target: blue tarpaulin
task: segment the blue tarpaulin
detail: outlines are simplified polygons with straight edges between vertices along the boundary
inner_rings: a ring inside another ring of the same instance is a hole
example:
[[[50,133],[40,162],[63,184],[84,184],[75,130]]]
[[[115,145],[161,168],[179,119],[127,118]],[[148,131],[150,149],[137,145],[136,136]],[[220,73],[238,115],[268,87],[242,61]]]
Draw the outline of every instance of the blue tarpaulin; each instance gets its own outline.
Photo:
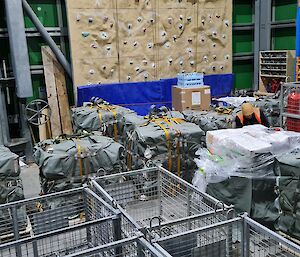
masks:
[[[171,78],[169,79],[162,79],[158,81],[142,82],[126,83],[102,84],[83,86],[78,87],[78,94],[77,105],[82,106],[83,102],[88,102],[92,96],[99,97],[113,104],[121,105],[129,108],[135,111],[140,115],[144,115],[148,114],[151,105],[155,105],[159,107],[164,105],[170,108],[172,107],[172,86],[177,84],[177,78]],[[204,84],[211,86],[211,93],[212,97],[229,96],[233,86],[233,74],[220,74],[216,75],[208,75],[204,76]]]

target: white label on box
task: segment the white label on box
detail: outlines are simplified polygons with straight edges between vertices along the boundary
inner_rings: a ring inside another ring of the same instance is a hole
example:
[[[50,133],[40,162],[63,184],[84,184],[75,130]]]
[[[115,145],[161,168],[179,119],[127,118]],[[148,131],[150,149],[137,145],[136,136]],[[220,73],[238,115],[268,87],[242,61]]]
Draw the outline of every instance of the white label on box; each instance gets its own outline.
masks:
[[[192,92],[192,105],[201,105],[201,93],[199,92]]]
[[[210,89],[206,89],[204,92],[204,94],[210,94],[211,93]]]

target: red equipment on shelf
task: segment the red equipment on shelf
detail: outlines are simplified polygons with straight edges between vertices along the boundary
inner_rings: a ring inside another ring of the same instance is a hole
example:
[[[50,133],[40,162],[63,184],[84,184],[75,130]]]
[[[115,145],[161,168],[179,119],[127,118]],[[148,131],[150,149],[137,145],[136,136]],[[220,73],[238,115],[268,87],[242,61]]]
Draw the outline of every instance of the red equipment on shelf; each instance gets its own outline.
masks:
[[[296,93],[294,92],[290,94],[289,93],[288,99],[287,112],[291,114],[293,114],[300,115],[300,93]],[[293,131],[300,132],[300,119],[297,119],[288,117],[287,120],[287,130],[289,131]]]

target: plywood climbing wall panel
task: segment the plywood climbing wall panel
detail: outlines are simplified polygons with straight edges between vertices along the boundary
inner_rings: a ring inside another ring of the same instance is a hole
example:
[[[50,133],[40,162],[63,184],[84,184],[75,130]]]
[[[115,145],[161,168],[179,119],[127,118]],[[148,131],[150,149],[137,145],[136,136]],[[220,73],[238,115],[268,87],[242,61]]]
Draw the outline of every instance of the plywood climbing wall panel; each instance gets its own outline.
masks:
[[[211,74],[232,72],[232,0],[66,0],[68,13],[72,60],[75,86],[93,83],[101,83],[135,81],[144,81],[176,76],[180,72],[191,72],[196,71]]]

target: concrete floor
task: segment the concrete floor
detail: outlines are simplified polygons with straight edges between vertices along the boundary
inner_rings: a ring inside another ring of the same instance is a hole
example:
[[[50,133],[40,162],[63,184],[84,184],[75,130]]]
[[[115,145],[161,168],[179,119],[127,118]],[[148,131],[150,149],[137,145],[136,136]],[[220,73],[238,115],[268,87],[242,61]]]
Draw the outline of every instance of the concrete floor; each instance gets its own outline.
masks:
[[[35,164],[30,164],[30,165],[22,167],[21,170],[21,176],[20,174],[23,184],[23,186],[25,198],[30,198],[34,197],[39,196],[40,190],[41,192],[39,177],[39,169],[37,165]]]

